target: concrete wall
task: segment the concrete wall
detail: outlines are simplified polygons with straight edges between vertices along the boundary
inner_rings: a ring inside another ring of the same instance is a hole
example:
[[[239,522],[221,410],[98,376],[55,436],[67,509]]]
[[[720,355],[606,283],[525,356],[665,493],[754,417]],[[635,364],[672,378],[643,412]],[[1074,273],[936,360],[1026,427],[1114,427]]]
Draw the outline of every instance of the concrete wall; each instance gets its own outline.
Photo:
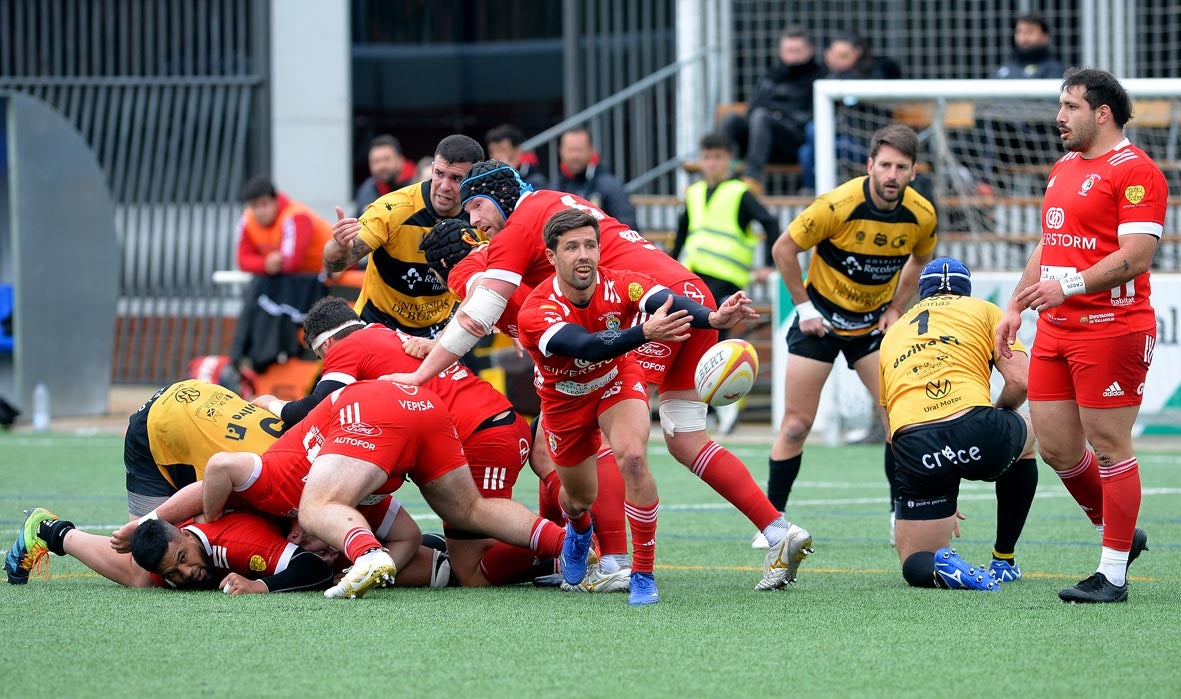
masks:
[[[271,0],[271,64],[272,176],[279,189],[310,206],[330,221],[335,221],[334,206],[339,205],[351,212],[351,91],[349,3],[314,0]]]

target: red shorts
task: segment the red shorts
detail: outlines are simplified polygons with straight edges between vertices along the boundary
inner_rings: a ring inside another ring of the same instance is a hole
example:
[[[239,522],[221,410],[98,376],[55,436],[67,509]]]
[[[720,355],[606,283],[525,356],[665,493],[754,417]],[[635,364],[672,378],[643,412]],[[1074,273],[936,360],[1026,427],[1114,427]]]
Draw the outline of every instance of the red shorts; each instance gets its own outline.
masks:
[[[649,342],[632,352],[643,370],[646,382],[658,386],[661,393],[676,390],[695,390],[694,376],[697,364],[703,354],[719,340],[717,330],[694,328],[689,339],[682,343],[655,341]],[[673,293],[687,297],[715,311],[716,304],[708,288],[699,277],[693,276],[668,286]],[[649,317],[646,313],[641,318],[641,322]]]
[[[1072,400],[1082,407],[1102,409],[1140,405],[1155,342],[1155,331],[1130,333],[1124,336],[1107,338],[1065,339],[1042,332],[1036,336],[1031,352],[1028,388],[1028,399],[1036,401]]]
[[[512,413],[514,420],[509,424],[478,429],[465,440],[463,446],[474,481],[482,496],[486,498],[511,498],[513,488],[530,451],[531,435],[528,422],[518,414]]]
[[[238,505],[245,505],[261,512],[282,517],[297,517],[306,477],[309,469],[305,452],[280,452],[272,449],[261,456],[253,455],[255,462],[254,472],[247,483],[235,490],[229,502]],[[391,497],[367,496],[357,508],[373,524],[383,522]],[[397,512],[395,508],[390,516],[390,523]]]
[[[579,397],[543,392],[541,398],[542,428],[553,462],[558,466],[574,466],[595,455],[601,443],[598,415],[624,400],[637,399],[648,402],[643,370],[635,362],[623,362],[617,377],[601,389],[593,393]]]
[[[390,475],[390,479],[374,493],[393,493],[408,477],[420,486],[468,463],[452,422],[436,394],[424,389],[381,381],[364,381],[346,387],[339,396],[327,424],[319,426],[322,431],[317,457],[331,454],[344,456],[368,462]]]

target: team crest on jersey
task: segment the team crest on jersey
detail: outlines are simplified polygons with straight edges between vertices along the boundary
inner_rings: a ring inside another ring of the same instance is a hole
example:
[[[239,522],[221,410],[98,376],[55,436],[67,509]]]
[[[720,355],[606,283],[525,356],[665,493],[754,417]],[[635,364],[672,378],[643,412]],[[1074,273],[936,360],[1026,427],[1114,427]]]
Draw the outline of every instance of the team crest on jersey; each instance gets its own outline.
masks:
[[[549,449],[551,453],[556,453],[558,450],[558,446],[559,438],[553,433],[547,431],[547,440]]]
[[[644,291],[642,286],[637,282],[631,282],[628,286],[628,297],[632,302],[639,300],[643,295]]]
[[[620,319],[616,313],[610,314],[604,319],[607,329],[615,331],[619,329],[621,325]]]
[[[264,558],[257,554],[255,554],[250,557],[248,564],[249,569],[254,572],[261,572],[266,570],[266,563]]]
[[[1125,198],[1132,204],[1139,204],[1144,199],[1145,193],[1145,187],[1141,185],[1134,185],[1126,188],[1124,194]]]
[[[880,247],[884,247],[888,242],[888,238],[883,232],[879,232],[875,234],[873,241],[876,246]]]
[[[1094,173],[1087,175],[1082,184],[1078,193],[1081,196],[1087,196],[1088,191],[1101,179],[1100,175]]]
[[[862,230],[858,230],[855,234],[855,238],[858,243],[860,243],[864,241],[866,237],[866,233]]]

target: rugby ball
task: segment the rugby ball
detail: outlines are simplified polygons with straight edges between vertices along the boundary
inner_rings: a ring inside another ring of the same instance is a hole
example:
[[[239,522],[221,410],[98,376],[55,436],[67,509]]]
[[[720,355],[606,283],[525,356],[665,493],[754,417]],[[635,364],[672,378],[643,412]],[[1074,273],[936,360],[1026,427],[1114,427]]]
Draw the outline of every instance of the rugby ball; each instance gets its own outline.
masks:
[[[701,400],[715,407],[730,405],[745,396],[753,387],[759,372],[759,362],[756,350],[749,342],[739,339],[729,339],[717,343],[703,354],[698,363],[695,373],[695,386]]]

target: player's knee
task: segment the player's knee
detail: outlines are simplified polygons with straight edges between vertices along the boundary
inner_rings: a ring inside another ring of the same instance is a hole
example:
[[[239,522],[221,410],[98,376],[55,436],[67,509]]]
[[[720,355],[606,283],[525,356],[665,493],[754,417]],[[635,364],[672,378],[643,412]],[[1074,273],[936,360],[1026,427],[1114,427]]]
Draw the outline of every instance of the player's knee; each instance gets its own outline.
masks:
[[[936,587],[934,577],[935,573],[934,558],[934,552],[926,551],[920,551],[910,555],[902,564],[902,575],[910,586],[922,588],[932,588]]]
[[[619,469],[625,480],[635,479],[647,470],[646,449],[642,444],[634,446],[628,446],[622,449],[614,449],[613,452]]]
[[[812,423],[794,415],[789,415],[784,417],[781,431],[784,437],[788,442],[801,443],[806,439],[810,432]]]

